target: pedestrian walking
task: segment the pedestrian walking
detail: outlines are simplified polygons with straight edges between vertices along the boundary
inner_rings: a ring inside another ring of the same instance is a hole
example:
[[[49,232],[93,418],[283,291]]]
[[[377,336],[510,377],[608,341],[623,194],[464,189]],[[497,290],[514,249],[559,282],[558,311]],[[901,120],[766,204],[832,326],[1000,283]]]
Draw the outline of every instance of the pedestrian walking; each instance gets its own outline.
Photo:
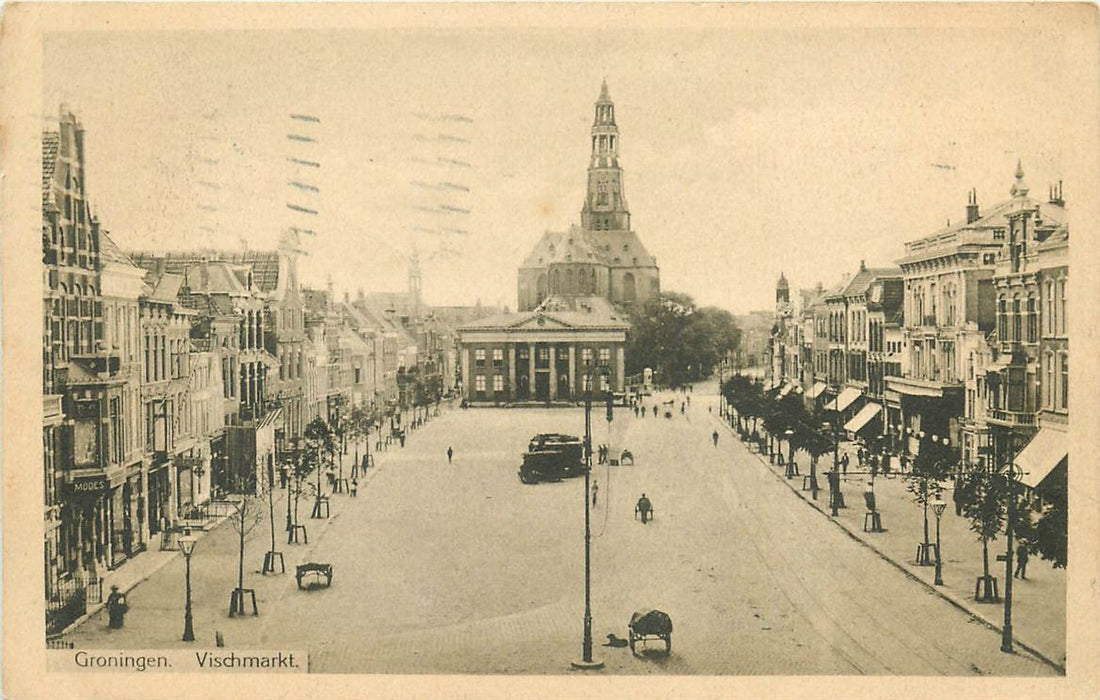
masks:
[[[685,402],[681,402],[681,405],[680,410],[681,414],[685,414],[686,406]]]
[[[657,417],[658,412],[658,408],[657,405],[654,405],[653,408],[653,413],[654,417]]]
[[[114,629],[121,629],[124,624],[124,618],[125,614],[128,610],[125,594],[121,593],[117,585],[112,585],[110,594],[107,601],[106,606],[108,610],[109,620],[109,628]]]
[[[1017,564],[1014,573],[1014,577],[1022,580],[1026,580],[1026,570],[1029,557],[1028,547],[1024,542],[1020,542],[1017,546],[1016,550]]]
[[[357,497],[358,484],[358,480],[356,478],[352,478],[351,482],[351,494],[353,497]]]
[[[640,514],[642,523],[647,524],[652,508],[652,504],[644,492],[636,504],[636,513]]]
[[[592,507],[595,508],[597,504],[598,486],[598,482],[594,479],[592,483],[591,491],[592,493]]]
[[[452,464],[453,455],[454,451],[453,450],[453,446],[448,446],[446,454],[447,454],[448,464]]]
[[[842,473],[846,475],[849,464],[849,456],[845,453],[840,460],[840,464],[842,471]]]
[[[717,446],[719,438],[719,434],[717,430],[715,430],[712,434],[712,440],[715,448]]]

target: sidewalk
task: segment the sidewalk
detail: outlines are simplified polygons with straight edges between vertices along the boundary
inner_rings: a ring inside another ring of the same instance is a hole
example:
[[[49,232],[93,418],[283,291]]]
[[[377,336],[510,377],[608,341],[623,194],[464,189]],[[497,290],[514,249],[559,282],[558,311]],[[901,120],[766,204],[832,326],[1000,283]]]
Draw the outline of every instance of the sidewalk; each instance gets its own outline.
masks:
[[[841,487],[846,506],[833,520],[841,528],[930,590],[997,631],[1002,631],[1004,603],[979,603],[974,600],[975,579],[983,573],[981,542],[970,529],[968,520],[955,514],[949,483],[942,498],[949,503],[941,518],[942,586],[934,586],[934,566],[917,566],[915,562],[918,544],[923,542],[923,512],[906,489],[905,477],[892,472],[889,478],[877,477],[874,482],[877,511],[881,514],[884,533],[863,532],[865,512],[863,494],[870,481],[870,473],[862,473],[855,456],[856,444],[841,443],[840,454],[849,454],[850,463],[847,476],[842,478]],[[1013,580],[1013,637],[1017,644],[1040,657],[1064,674],[1066,650],[1066,572],[1033,555],[1028,563],[1027,580]],[[817,476],[821,489],[815,502],[808,491],[802,491],[803,477],[809,473],[810,455],[796,451],[795,459],[801,475],[789,480],[785,478],[786,466],[770,463],[766,453],[756,456],[806,502],[830,518],[828,487],[824,473],[832,468],[832,454],[822,456],[818,461]],[[1006,551],[1003,535],[989,544],[990,574],[996,577],[1002,598],[1005,585],[1004,562],[995,559]],[[936,517],[929,507],[929,542],[935,543]]]
[[[79,634],[81,626],[103,611],[111,585],[117,585],[122,593],[128,593],[172,562],[183,557],[178,547],[161,550],[162,537],[166,536],[162,533],[150,537],[147,550],[103,575],[103,602],[88,605],[87,612],[72,623],[56,636],[62,639]],[[309,545],[287,545],[285,532],[286,490],[276,486],[275,512],[277,548],[283,552],[286,571],[293,578],[294,567],[307,559],[330,524],[338,517],[350,495],[329,493],[330,512],[328,518],[314,520],[309,517],[313,502],[312,496],[303,495],[300,504],[299,521],[307,527]],[[236,532],[225,526],[233,515],[232,511],[199,523],[180,523],[194,525],[191,532],[205,558],[224,557],[227,561],[232,560],[232,578],[224,572],[196,568],[196,588],[202,583],[198,577],[212,573],[234,585],[238,545]],[[255,534],[249,538],[246,577],[250,577],[254,558],[261,555],[271,534],[266,516]],[[359,479],[359,489],[364,491],[380,467],[385,465],[387,453],[391,450],[399,452],[403,449],[394,444],[378,450],[371,446],[371,467]],[[344,476],[349,477],[354,451],[350,449],[344,460]],[[266,500],[260,504],[266,512]],[[417,431],[410,429],[409,436]],[[173,617],[171,624],[177,623]]]

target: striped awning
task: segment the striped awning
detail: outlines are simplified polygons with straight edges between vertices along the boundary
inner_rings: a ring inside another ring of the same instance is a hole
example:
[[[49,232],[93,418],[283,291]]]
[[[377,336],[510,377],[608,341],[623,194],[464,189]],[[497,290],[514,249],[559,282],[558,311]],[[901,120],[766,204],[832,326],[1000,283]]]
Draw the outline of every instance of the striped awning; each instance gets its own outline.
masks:
[[[851,432],[858,432],[870,424],[873,419],[881,412],[882,408],[880,405],[873,402],[869,402],[863,406],[857,414],[844,425],[845,430]]]
[[[862,395],[861,390],[851,387],[847,387],[838,395],[836,399],[825,405],[825,410],[836,411],[844,411]]]
[[[1031,440],[1016,456],[1015,463],[1022,471],[1021,481],[1033,488],[1039,485],[1061,461],[1068,458],[1068,442],[1065,434],[1048,428],[1041,428]]]

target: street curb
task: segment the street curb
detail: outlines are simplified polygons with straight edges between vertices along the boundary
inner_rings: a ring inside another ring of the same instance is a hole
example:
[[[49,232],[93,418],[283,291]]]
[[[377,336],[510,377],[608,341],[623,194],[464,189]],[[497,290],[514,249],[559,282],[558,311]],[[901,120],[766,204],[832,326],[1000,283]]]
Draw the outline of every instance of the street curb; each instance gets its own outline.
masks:
[[[911,580],[918,583],[927,590],[950,604],[977,622],[999,633],[1003,633],[1003,628],[976,611],[969,608],[966,604],[918,576],[901,563],[897,561],[870,542],[864,539],[845,523],[827,512],[814,501],[808,498],[777,471],[771,468],[771,464],[763,459],[761,453],[750,450],[740,439],[735,430],[722,420],[716,418],[737,440],[738,444],[756,457],[772,476],[785,485],[804,502],[819,512],[851,538],[873,552],[881,559],[889,563]],[[1066,672],[1064,665],[1054,661],[1031,645],[1013,635],[1013,642],[1020,647],[1064,676]]]

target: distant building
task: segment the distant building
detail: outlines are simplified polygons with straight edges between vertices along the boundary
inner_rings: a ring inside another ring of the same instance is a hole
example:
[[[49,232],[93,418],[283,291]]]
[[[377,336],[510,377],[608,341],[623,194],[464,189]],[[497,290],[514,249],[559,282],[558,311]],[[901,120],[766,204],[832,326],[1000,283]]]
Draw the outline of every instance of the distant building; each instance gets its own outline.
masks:
[[[591,151],[586,198],[582,207],[580,226],[573,225],[565,232],[546,232],[525,260],[518,273],[518,310],[532,311],[549,297],[565,298],[599,296],[618,306],[642,303],[660,292],[659,268],[631,226],[630,214],[623,186],[623,173],[618,160],[620,142],[614,107],[605,82],[595,106],[595,116],[591,131]]]
[[[585,376],[593,374],[591,389],[597,397],[612,391],[623,391],[625,386],[625,345],[628,322],[602,297],[574,298],[567,300],[547,299],[537,310],[499,315],[466,324],[460,328],[461,352],[462,396],[472,404],[508,404],[534,402],[574,402],[585,396]]]

